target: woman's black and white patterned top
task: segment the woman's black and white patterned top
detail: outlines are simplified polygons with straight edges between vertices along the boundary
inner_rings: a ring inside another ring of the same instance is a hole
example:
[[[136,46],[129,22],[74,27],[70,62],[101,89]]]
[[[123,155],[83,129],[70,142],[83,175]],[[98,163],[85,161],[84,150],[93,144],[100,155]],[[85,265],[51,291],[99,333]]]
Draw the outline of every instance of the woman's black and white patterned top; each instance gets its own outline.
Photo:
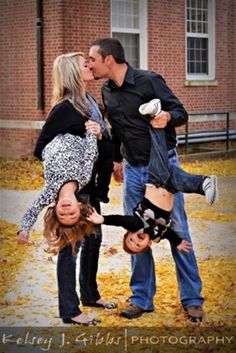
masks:
[[[21,221],[20,230],[24,230],[29,231],[36,221],[39,214],[43,208],[56,200],[60,189],[67,181],[78,181],[78,191],[84,187],[89,181],[92,174],[92,170],[98,154],[97,151],[97,139],[94,134],[86,132],[85,137],[76,136],[69,134],[59,134],[43,149],[42,156],[44,168],[45,187],[39,196],[28,210]]]

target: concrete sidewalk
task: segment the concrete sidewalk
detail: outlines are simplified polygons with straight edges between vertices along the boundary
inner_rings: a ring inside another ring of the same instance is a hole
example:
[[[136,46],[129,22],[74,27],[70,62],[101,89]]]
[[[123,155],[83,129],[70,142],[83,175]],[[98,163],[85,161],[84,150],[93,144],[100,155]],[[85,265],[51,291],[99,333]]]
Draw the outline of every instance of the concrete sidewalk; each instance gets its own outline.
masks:
[[[219,183],[220,197],[219,201],[216,205],[212,206],[207,205],[203,196],[185,194],[186,207],[189,217],[189,224],[196,252],[199,257],[204,257],[212,254],[212,248],[214,253],[220,255],[223,251],[223,254],[231,256],[233,251],[231,240],[234,242],[235,238],[234,234],[236,230],[234,222],[221,222],[216,226],[215,221],[212,222],[211,220],[191,217],[191,214],[198,210],[205,210],[219,215],[223,212],[230,213],[235,213],[236,201],[236,177],[218,177]],[[0,209],[0,219],[5,220],[11,223],[19,224],[23,214],[40,192],[26,191],[0,190],[0,198],[1,202]],[[107,214],[123,214],[122,197],[122,184],[112,186],[109,195],[111,201],[107,204],[101,204],[102,213]],[[103,248],[114,246],[120,247],[121,238],[124,233],[124,229],[117,227],[103,226]],[[170,255],[168,242],[164,241],[153,247],[153,251],[158,258],[162,258]],[[34,227],[35,231],[42,231],[43,227],[43,216],[44,212],[42,212],[39,217]],[[202,245],[207,242],[210,251],[202,252]],[[121,253],[116,256],[122,257],[122,261],[118,269],[126,264]],[[205,228],[203,224],[207,223],[209,229],[206,240]],[[109,270],[116,270],[116,265],[114,269],[111,263]]]

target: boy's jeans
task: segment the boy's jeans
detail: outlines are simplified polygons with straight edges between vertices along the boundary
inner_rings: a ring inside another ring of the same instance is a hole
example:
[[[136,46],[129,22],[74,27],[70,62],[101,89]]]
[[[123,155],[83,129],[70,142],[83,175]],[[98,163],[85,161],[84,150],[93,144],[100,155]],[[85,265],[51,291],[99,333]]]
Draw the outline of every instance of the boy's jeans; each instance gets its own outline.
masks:
[[[165,133],[164,129],[156,129],[151,127],[150,124],[149,129],[151,137],[151,147],[149,163],[148,168],[148,174],[147,183],[153,184],[157,186],[165,185],[167,189],[173,193],[179,191],[187,193],[193,193],[204,194],[202,189],[202,185],[204,177],[200,175],[193,175],[186,172],[178,167],[178,163],[171,163],[168,154],[166,143]],[[172,150],[173,157],[176,153]]]
[[[131,256],[132,273],[130,285],[132,291],[131,302],[145,310],[152,310],[154,306],[153,300],[156,290],[156,285],[154,263],[151,247],[145,253]],[[201,293],[202,284],[198,273],[198,269],[193,249],[188,253],[183,253],[172,247],[172,253],[176,266],[177,278],[179,286],[181,303],[185,308],[194,305],[203,305],[203,300]],[[133,209],[144,196],[145,189],[145,185],[147,178],[148,166],[132,166],[127,162],[125,162],[124,171],[124,204],[125,214],[133,215]],[[182,194],[179,192],[175,194],[174,207],[171,216],[172,221],[171,226],[181,237],[191,242],[186,215],[184,209],[184,202]],[[178,162],[175,149],[168,152],[171,157],[168,162],[178,167]]]

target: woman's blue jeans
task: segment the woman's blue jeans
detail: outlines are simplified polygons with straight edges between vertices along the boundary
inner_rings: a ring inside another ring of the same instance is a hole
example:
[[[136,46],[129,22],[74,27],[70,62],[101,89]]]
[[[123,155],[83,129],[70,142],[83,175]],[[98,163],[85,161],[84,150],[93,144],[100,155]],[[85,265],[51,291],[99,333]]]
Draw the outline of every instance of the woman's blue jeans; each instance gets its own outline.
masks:
[[[131,302],[144,310],[152,310],[154,307],[153,298],[156,292],[156,280],[153,256],[150,248],[142,254],[135,255],[131,255],[131,260],[132,272],[130,284],[132,293]],[[203,298],[201,295],[202,283],[199,274],[193,247],[188,254],[181,252],[172,247],[172,254],[175,262],[181,302],[184,307],[203,304]],[[131,166],[128,162],[124,162],[124,206],[125,214],[132,215],[134,208],[143,197],[145,190],[145,183],[147,182],[148,170],[148,166]],[[186,214],[184,208],[184,201],[182,193],[178,192],[175,194],[174,207],[171,214],[172,221],[171,226],[179,236],[191,242]],[[171,165],[178,166],[178,160],[175,150],[169,150],[169,162]]]

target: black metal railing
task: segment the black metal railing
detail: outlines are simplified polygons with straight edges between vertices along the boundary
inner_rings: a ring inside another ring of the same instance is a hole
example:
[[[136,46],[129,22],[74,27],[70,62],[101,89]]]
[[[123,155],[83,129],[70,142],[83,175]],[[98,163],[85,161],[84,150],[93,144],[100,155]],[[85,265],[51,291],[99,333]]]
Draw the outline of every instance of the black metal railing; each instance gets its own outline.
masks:
[[[230,140],[236,140],[236,129],[230,129],[230,112],[205,112],[203,113],[189,113],[190,116],[205,115],[226,115],[225,124],[225,128],[221,129],[209,130],[189,132],[189,121],[185,126],[185,133],[181,134],[177,134],[178,145],[182,145],[185,144],[185,153],[188,154],[188,148],[189,144],[198,143],[210,142],[225,141],[226,145],[226,150],[229,150]]]

